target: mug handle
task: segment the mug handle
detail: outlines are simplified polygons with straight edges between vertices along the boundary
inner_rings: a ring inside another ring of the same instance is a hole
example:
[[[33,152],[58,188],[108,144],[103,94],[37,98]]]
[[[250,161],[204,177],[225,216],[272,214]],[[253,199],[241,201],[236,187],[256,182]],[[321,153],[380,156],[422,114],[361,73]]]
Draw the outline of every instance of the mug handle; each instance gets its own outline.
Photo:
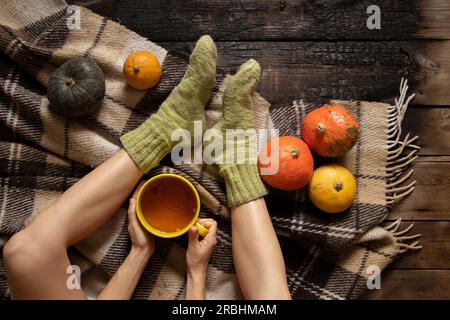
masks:
[[[204,237],[208,234],[209,230],[198,222],[196,222],[195,226],[198,228],[200,236]]]

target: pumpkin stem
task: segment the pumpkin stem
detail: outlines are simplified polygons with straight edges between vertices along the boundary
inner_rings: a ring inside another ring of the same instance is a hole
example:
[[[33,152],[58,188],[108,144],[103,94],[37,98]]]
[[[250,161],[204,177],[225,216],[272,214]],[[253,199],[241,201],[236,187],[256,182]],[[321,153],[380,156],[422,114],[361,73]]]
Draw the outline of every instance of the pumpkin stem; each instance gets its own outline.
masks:
[[[293,148],[290,152],[291,156],[295,159],[297,159],[300,155],[300,150],[297,148]]]
[[[133,69],[134,73],[138,73],[140,71],[140,67],[138,66],[134,66]]]
[[[340,191],[343,189],[343,183],[339,181],[340,182],[336,182],[334,186],[335,190],[339,192]]]
[[[322,134],[324,134],[326,131],[326,127],[324,123],[320,122],[316,125],[316,127],[317,131]]]
[[[75,84],[75,81],[74,80],[70,78],[66,78],[65,81],[66,86],[71,87]]]

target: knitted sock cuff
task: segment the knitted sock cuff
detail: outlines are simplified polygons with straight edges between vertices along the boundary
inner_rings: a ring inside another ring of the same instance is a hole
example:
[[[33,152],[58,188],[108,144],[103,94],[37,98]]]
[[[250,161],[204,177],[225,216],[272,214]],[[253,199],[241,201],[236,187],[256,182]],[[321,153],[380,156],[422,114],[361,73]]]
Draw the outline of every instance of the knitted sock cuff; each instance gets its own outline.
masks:
[[[143,173],[146,173],[158,165],[161,160],[171,151],[171,147],[169,143],[161,134],[161,129],[153,123],[152,117],[137,128],[120,137],[123,147],[138,167]]]
[[[224,178],[226,183],[228,202],[228,206],[231,207],[246,203],[261,197],[269,192],[261,180],[258,171],[257,166],[253,164],[239,164],[235,165],[224,166],[220,169],[220,173]]]

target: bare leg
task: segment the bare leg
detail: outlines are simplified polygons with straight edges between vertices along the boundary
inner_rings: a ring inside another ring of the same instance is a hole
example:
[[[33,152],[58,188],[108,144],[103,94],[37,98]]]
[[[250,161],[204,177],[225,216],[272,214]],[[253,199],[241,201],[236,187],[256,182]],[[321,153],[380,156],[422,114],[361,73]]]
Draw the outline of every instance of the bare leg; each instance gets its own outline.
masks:
[[[126,198],[141,177],[142,173],[125,151],[121,150],[110,159],[84,177],[70,188],[51,206],[22,231],[13,236],[4,247],[4,255],[9,285],[14,299],[67,299],[86,298],[81,290],[69,290],[66,285],[68,275],[66,271],[70,263],[66,252],[66,248],[93,232],[114,214]]]
[[[264,198],[260,198],[238,206],[231,207],[232,235],[232,248],[235,267],[240,286],[246,299],[291,299],[287,284],[284,261],[279,243],[272,224],[266,205]]]

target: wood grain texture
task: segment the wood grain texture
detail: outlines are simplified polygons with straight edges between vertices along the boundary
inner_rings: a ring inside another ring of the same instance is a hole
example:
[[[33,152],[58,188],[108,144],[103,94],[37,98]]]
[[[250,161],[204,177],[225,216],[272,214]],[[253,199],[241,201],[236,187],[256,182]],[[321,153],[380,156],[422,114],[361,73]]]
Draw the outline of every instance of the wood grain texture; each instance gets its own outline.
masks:
[[[169,41],[182,42],[181,47],[186,47],[186,42],[195,42],[202,34],[210,34],[218,42],[223,42],[220,51],[223,69],[232,70],[251,57],[259,60],[264,70],[261,89],[272,103],[301,96],[305,98],[327,98],[382,101],[395,96],[399,79],[403,76],[408,77],[417,92],[416,104],[450,105],[450,92],[446,84],[450,82],[450,41],[410,41],[420,39],[450,39],[450,2],[443,0],[302,0],[266,0],[218,1],[200,0],[192,1],[170,0],[79,0],[70,2],[87,6],[99,13],[119,22],[151,40],[182,51],[179,45],[163,44]],[[381,30],[369,30],[366,25],[367,9],[370,5],[377,5],[381,8],[382,25]],[[187,44],[186,54],[191,52],[192,44]]]
[[[327,98],[383,101],[393,97],[397,92],[398,83],[401,77],[407,77],[416,90],[417,96],[414,102],[418,104],[450,105],[450,92],[446,84],[450,81],[450,41],[415,41],[419,39],[450,39],[450,2],[443,0],[314,0],[288,0],[198,1],[164,0],[127,0],[123,1],[101,0],[80,0],[71,2],[89,6],[98,13],[111,18],[155,42],[160,42],[163,46],[190,53],[194,43],[202,34],[210,34],[218,43],[221,57],[220,66],[227,70],[235,70],[239,64],[252,57],[262,63],[263,71],[261,89],[269,100],[274,103],[288,99],[303,98],[310,99]],[[374,4],[380,6],[382,19],[382,30],[369,30],[366,26],[367,8]],[[178,42],[171,45],[168,41]]]
[[[449,39],[450,35],[450,2],[447,0],[422,0],[418,2],[419,13],[420,18],[418,21],[416,35],[420,38],[447,39]]]
[[[405,220],[423,220],[436,221],[441,220],[450,221],[449,191],[450,185],[450,108],[410,108],[407,112],[403,124],[403,133],[410,132],[414,135],[420,135],[417,144],[421,146],[419,157],[411,167],[415,170],[413,178],[417,181],[416,187],[413,193],[402,201],[395,205],[393,211],[390,216],[390,219],[394,219],[401,218]],[[434,229],[430,228],[430,232]]]
[[[412,194],[395,205],[389,218],[392,219],[402,218],[404,220],[445,220],[450,221],[449,191],[450,187],[450,162],[416,161],[412,167],[415,170],[413,178],[417,181],[415,190]],[[426,232],[434,232],[432,228]]]
[[[90,5],[96,11],[121,23],[154,41],[194,41],[203,34],[210,34],[216,40],[239,40],[244,41],[279,40],[343,40],[368,39],[372,40],[439,39],[449,39],[450,29],[450,3],[445,0],[285,0],[242,0],[238,1],[230,0],[221,1],[201,0],[192,1],[178,0],[130,0],[110,1],[104,0],[90,1],[71,1]],[[381,30],[368,30],[367,25],[368,14],[366,9],[371,5],[378,5],[381,10]]]
[[[450,59],[445,53],[450,51],[450,41],[421,41],[417,42],[397,41],[385,41],[379,42],[367,41],[309,42],[232,42],[216,42],[219,54],[218,66],[228,72],[235,72],[242,63],[251,58],[255,59],[261,64],[262,72],[259,90],[272,103],[301,98],[312,100],[333,98],[340,99],[378,101],[392,101],[394,96],[398,95],[398,87],[402,77],[409,79],[411,87],[417,93],[413,104],[450,105],[450,92],[447,85],[450,81]],[[194,47],[195,42],[163,42],[162,46],[188,55]]]
[[[433,105],[450,105],[449,99],[450,65],[450,41],[433,41],[419,44],[413,43],[408,53],[413,65],[418,66],[417,72],[413,75],[417,85],[415,87],[417,95],[414,103]]]
[[[446,156],[450,155],[450,108],[443,108],[426,107],[422,108],[409,108],[406,112],[402,127],[403,133],[411,132],[411,134],[420,136],[419,137],[418,145],[422,146],[419,155],[424,156]]]
[[[412,299],[416,300],[423,299],[450,299],[450,270],[387,270],[383,272],[381,278],[381,289],[366,292],[361,298],[364,299],[372,299],[403,300]]]

